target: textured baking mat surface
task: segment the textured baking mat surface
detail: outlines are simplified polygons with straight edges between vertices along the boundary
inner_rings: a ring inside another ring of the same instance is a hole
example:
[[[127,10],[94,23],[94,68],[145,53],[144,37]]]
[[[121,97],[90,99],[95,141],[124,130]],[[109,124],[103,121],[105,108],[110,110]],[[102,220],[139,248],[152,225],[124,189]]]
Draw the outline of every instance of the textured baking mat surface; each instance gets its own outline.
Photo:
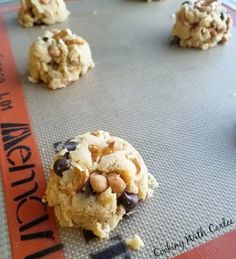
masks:
[[[33,127],[38,143],[46,177],[52,157],[61,144],[71,137],[91,130],[102,129],[127,140],[140,151],[151,173],[154,174],[160,185],[153,198],[142,204],[137,212],[128,219],[124,219],[111,235],[112,240],[99,241],[95,240],[86,243],[81,233],[74,229],[59,229],[65,248],[66,258],[89,258],[91,254],[99,253],[104,249],[111,251],[116,244],[133,234],[138,233],[144,241],[145,247],[138,252],[125,255],[132,258],[169,258],[236,228],[236,222],[211,234],[208,225],[221,223],[223,218],[235,222],[236,218],[236,89],[235,57],[236,47],[235,28],[231,40],[227,45],[213,48],[207,51],[190,50],[169,46],[169,37],[173,20],[172,15],[182,1],[164,1],[147,4],[141,1],[109,0],[85,0],[66,4],[72,13],[65,23],[44,28],[40,27],[25,29],[21,28],[17,22],[15,12],[4,15],[15,59],[25,95]],[[90,43],[96,67],[77,82],[65,89],[52,91],[40,85],[34,85],[27,80],[26,65],[29,45],[48,28],[70,28],[76,33],[84,37]],[[0,258],[11,258],[7,231],[2,186],[0,186],[0,222],[2,227],[0,234]],[[205,232],[200,239],[196,237],[199,227]],[[154,256],[154,251],[159,252],[167,248],[161,257]],[[192,241],[187,236],[195,234],[195,237]],[[184,245],[176,247],[182,240]],[[116,258],[125,258],[123,254]]]
[[[224,3],[234,10],[236,10],[236,0],[223,0],[223,4]]]

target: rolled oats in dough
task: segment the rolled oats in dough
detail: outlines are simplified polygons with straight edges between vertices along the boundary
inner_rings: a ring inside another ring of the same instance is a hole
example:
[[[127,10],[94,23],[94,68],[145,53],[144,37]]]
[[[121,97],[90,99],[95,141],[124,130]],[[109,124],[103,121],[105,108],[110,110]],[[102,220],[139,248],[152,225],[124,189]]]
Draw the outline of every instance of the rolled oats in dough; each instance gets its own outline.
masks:
[[[95,131],[74,138],[66,142],[64,148],[54,157],[54,161],[50,170],[50,174],[44,199],[50,207],[54,207],[55,214],[61,226],[68,227],[77,226],[84,230],[90,230],[95,235],[101,238],[108,238],[110,231],[114,229],[125,214],[133,213],[140,200],[145,200],[152,196],[154,188],[158,185],[154,177],[148,172],[143,160],[139,153],[127,142],[117,137],[111,136],[108,132],[100,131]]]
[[[172,43],[174,44],[178,44],[183,47],[195,48],[199,48],[205,50],[218,44],[222,44],[226,43],[229,39],[231,35],[232,19],[227,12],[226,8],[222,6],[221,2],[214,0],[199,0],[197,1],[187,1],[183,2],[180,8],[176,14],[176,21],[173,28],[172,33],[173,38]]]
[[[49,88],[54,89],[66,87],[68,85],[72,82],[78,80],[80,76],[85,74],[90,69],[94,67],[94,64],[89,44],[82,38],[74,34],[69,29],[60,31],[58,30],[51,31],[46,31],[44,36],[39,38],[32,44],[29,52],[28,69],[30,75],[28,79],[34,83],[42,82],[46,84]]]
[[[69,12],[66,7],[64,0],[21,0],[21,3],[20,8],[18,14],[18,19],[21,25],[25,27],[31,27],[35,25],[36,24],[48,24],[46,25],[53,24],[58,22],[62,22],[68,18]]]

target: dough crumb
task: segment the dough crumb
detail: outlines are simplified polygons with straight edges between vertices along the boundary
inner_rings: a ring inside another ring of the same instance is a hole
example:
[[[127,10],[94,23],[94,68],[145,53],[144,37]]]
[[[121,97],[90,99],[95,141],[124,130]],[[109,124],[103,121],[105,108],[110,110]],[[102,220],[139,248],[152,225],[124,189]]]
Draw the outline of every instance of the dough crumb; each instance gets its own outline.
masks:
[[[144,244],[142,240],[139,235],[135,234],[133,238],[127,239],[125,241],[129,249],[134,250],[140,250],[143,246],[144,248]]]

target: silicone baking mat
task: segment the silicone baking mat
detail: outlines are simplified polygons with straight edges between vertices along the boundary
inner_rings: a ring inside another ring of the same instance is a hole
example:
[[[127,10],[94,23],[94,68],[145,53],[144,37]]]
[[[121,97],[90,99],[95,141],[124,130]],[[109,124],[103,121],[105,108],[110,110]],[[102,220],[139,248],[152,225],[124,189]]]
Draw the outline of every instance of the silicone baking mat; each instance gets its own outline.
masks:
[[[33,147],[36,164],[39,190],[43,191],[45,182],[41,176],[44,172],[46,179],[52,157],[67,139],[91,130],[102,129],[126,139],[140,151],[150,171],[156,178],[160,184],[153,198],[141,205],[136,214],[124,219],[112,233],[110,240],[93,240],[86,242],[82,234],[76,229],[59,229],[60,241],[50,211],[49,216],[55,240],[51,240],[49,232],[47,237],[33,235],[27,230],[23,240],[19,232],[25,230],[29,225],[22,230],[22,225],[7,224],[5,196],[9,207],[16,208],[26,195],[10,202],[12,196],[11,188],[0,186],[0,258],[12,258],[9,230],[15,230],[15,235],[10,238],[15,242],[19,238],[19,243],[12,244],[16,251],[14,258],[27,258],[28,251],[24,250],[24,257],[16,256],[17,248],[22,249],[27,242],[27,249],[36,250],[45,242],[45,248],[54,247],[48,258],[60,258],[52,251],[61,249],[62,241],[66,258],[154,258],[169,258],[182,253],[219,236],[234,230],[236,226],[236,120],[236,91],[235,54],[236,48],[235,29],[233,29],[233,37],[227,45],[213,48],[207,51],[202,51],[178,48],[169,46],[170,33],[173,22],[172,14],[178,9],[181,1],[164,1],[149,3],[132,0],[85,0],[67,2],[71,14],[66,22],[52,26],[24,29],[19,26],[15,12],[5,13],[0,17],[6,31],[1,30],[0,43],[5,42],[4,33],[11,45],[0,48],[7,53],[0,53],[1,60],[0,75],[6,71],[3,60],[12,51],[21,83],[21,87],[14,75],[14,64],[9,61],[7,75],[10,83],[1,88],[1,144],[8,142],[4,137],[16,138],[12,132],[21,132],[22,137],[30,133],[34,134],[42,161],[43,171],[39,160],[37,150],[32,139],[26,142]],[[40,85],[34,85],[27,80],[27,57],[30,44],[47,29],[68,28],[87,39],[91,47],[96,67],[77,82],[65,89],[52,91]],[[137,252],[129,252],[123,243],[125,239],[136,233],[142,237],[146,247]],[[19,106],[19,113],[15,109],[15,115],[6,123],[7,116],[3,109],[14,105],[14,101]],[[7,162],[7,149],[1,148],[2,163]],[[14,222],[16,216],[12,210],[8,215],[9,222]],[[29,117],[21,113],[23,105],[27,106]],[[26,100],[17,99],[22,88]],[[37,258],[44,254],[38,254],[30,258]],[[12,89],[10,100],[7,93]],[[19,212],[18,219],[22,218],[21,213],[27,212]],[[42,229],[46,226],[41,222]],[[235,235],[230,239],[235,241]],[[32,129],[27,125],[31,123]]]

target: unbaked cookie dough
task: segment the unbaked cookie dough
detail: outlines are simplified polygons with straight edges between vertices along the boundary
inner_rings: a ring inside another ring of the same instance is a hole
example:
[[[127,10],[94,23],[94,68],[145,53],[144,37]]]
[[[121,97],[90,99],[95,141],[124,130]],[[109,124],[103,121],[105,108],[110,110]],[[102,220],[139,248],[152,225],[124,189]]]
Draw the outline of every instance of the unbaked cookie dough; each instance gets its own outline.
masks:
[[[82,38],[74,34],[68,29],[66,30],[62,30],[46,31],[44,36],[37,39],[32,45],[29,52],[28,70],[30,75],[29,80],[34,83],[42,82],[52,89],[62,88],[79,79],[80,75],[84,75],[90,69],[94,67],[94,64],[89,44]]]
[[[31,27],[35,25],[36,24],[48,24],[46,25],[52,24],[66,20],[69,14],[69,12],[66,7],[65,2],[62,0],[21,0],[21,3],[20,8],[18,14],[18,19],[21,25],[25,27]]]
[[[205,50],[218,44],[222,44],[226,43],[229,39],[231,35],[232,19],[220,2],[215,0],[199,0],[197,1],[187,1],[183,2],[180,8],[176,14],[176,21],[173,28],[172,33],[173,38],[172,43],[174,44],[178,44],[183,47],[196,48]]]
[[[95,131],[74,138],[66,142],[63,150],[56,155],[50,170],[50,174],[44,199],[50,207],[54,207],[54,211],[60,225],[64,227],[70,227],[77,226],[84,230],[90,230],[95,235],[101,238],[108,238],[110,231],[114,229],[125,214],[131,213],[141,200],[145,200],[152,196],[154,188],[158,185],[154,177],[148,172],[143,160],[139,153],[127,142],[117,137],[111,136],[108,132],[100,131]]]

